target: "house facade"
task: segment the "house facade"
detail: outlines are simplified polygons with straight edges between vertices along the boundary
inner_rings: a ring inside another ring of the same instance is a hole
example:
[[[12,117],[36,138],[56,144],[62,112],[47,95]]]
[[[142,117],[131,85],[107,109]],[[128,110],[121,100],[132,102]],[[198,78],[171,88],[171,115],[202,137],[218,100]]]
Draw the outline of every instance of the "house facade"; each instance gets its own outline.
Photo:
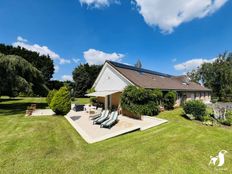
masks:
[[[113,108],[111,107],[117,108],[120,103],[120,96],[126,86],[132,85],[148,89],[161,89],[164,93],[168,91],[172,90],[177,92],[177,97],[176,106],[179,106],[182,102],[190,100],[201,100],[206,103],[210,102],[211,98],[211,90],[197,83],[193,82],[186,76],[174,76],[145,69],[127,65],[120,63],[110,61],[106,61],[93,86],[96,92],[88,94],[86,96],[93,96],[97,97],[98,102],[103,103],[106,108]]]

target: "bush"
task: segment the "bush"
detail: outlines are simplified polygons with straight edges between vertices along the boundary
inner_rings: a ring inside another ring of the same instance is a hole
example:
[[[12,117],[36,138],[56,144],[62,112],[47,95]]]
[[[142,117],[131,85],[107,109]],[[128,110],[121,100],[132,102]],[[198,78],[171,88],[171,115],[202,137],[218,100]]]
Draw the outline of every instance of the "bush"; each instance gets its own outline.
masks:
[[[164,107],[166,110],[170,110],[173,109],[176,101],[176,96],[177,98],[176,94],[177,93],[173,91],[169,91],[169,92],[165,94],[164,99]]]
[[[159,105],[161,105],[163,101],[163,92],[159,89],[155,89],[151,91],[153,92],[153,94],[157,101]]]
[[[97,106],[98,102],[96,97],[90,97],[90,102],[93,106]]]
[[[57,91],[51,101],[50,106],[53,111],[57,114],[60,115],[64,115],[68,113],[70,111],[71,107],[71,102],[70,93],[67,87],[63,87],[58,90],[60,91]]]
[[[188,101],[184,104],[183,108],[186,114],[191,114],[197,119],[203,121],[203,116],[207,115],[206,114],[206,106],[202,101],[198,100],[190,100],[192,101]]]
[[[232,119],[232,111],[227,111],[225,117],[226,115],[226,119]]]
[[[46,100],[50,108],[50,106],[51,102],[53,98],[57,91],[57,90],[54,89],[54,90],[49,91],[48,95],[47,96]]]
[[[230,126],[232,125],[232,111],[227,111],[225,117],[226,115],[226,120],[221,120],[220,122],[225,125]]]
[[[219,99],[218,97],[212,97],[211,100],[212,103],[217,103]]]
[[[232,124],[232,120],[231,119],[228,119],[224,120],[217,120],[222,124],[227,126],[231,126]]]
[[[140,88],[133,86],[128,86],[123,92],[121,98],[121,107],[126,110],[127,110],[130,112],[140,116],[143,115],[153,116],[158,114],[159,112],[159,108],[158,106],[159,102],[157,98],[157,96],[153,91],[148,89]]]
[[[208,115],[201,117],[202,119],[202,121],[213,121],[212,117],[211,117]]]

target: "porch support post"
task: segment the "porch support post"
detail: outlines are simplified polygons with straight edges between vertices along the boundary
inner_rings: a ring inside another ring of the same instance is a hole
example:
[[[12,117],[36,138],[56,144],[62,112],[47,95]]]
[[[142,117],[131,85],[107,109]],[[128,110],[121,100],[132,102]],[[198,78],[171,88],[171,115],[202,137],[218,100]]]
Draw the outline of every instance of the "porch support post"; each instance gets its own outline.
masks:
[[[112,95],[109,95],[109,106],[111,110],[112,108]]]
[[[105,104],[104,102],[105,106],[105,109],[108,109],[108,96],[105,96]]]

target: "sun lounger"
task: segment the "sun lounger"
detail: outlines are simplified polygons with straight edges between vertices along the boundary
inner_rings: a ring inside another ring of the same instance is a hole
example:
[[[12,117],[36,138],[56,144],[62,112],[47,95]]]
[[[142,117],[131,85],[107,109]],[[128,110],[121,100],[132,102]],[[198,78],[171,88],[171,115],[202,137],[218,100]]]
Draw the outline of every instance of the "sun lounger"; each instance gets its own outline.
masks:
[[[108,117],[109,113],[109,110],[104,110],[100,116],[98,118],[94,119],[93,124],[100,124],[105,121]]]
[[[108,120],[104,121],[101,125],[101,127],[105,127],[110,128],[114,125],[113,124],[117,122],[118,118],[118,113],[119,112],[115,111],[111,113]]]

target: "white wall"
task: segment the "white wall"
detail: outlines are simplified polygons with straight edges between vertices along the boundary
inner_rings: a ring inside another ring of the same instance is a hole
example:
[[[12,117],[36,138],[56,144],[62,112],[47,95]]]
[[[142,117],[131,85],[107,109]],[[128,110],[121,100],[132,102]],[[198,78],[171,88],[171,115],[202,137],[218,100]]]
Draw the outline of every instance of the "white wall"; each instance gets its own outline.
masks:
[[[96,91],[121,91],[127,86],[131,83],[124,78],[115,70],[110,66],[111,65],[105,64],[105,65],[102,70],[102,71],[99,75],[96,82],[95,81],[94,87]]]

